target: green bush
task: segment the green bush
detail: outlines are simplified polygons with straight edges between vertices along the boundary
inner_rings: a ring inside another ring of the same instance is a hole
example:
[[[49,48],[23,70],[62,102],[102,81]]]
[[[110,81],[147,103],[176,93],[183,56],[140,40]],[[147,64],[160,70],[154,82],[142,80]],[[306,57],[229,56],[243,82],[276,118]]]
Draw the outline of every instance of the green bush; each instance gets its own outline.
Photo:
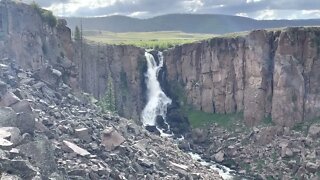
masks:
[[[41,19],[45,22],[51,27],[55,27],[57,24],[57,20],[56,18],[51,11],[50,11],[40,8],[38,4],[33,1],[31,4],[31,7],[40,15]]]

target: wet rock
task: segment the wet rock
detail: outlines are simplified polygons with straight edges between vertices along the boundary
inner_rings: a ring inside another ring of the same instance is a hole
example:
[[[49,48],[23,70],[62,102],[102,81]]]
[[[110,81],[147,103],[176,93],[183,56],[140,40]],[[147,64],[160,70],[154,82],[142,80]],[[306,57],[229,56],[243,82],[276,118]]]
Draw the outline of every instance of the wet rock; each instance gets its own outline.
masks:
[[[63,142],[63,146],[62,148],[66,151],[68,152],[77,154],[81,156],[88,156],[91,154],[88,151],[80,147],[75,144],[65,140]]]
[[[102,132],[101,136],[101,140],[102,138],[101,144],[109,151],[113,150],[123,143],[125,140],[125,138],[116,130],[112,127],[108,127]]]

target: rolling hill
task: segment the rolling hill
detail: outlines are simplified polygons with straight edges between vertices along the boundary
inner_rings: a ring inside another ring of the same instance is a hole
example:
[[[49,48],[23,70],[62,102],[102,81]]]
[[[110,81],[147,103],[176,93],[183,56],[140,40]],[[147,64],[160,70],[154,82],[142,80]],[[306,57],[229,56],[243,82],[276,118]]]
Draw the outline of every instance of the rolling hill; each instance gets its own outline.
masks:
[[[256,29],[275,28],[291,26],[320,26],[320,19],[292,20],[257,20],[245,17],[225,15],[210,14],[169,14],[146,19],[131,18],[131,17],[117,15],[113,16],[84,18],[72,17],[64,18],[68,21],[68,25],[72,30],[77,24],[79,27],[82,18],[83,29],[88,30],[98,30],[116,32],[140,32],[163,31],[180,31],[188,33],[201,33],[220,34],[251,30]]]

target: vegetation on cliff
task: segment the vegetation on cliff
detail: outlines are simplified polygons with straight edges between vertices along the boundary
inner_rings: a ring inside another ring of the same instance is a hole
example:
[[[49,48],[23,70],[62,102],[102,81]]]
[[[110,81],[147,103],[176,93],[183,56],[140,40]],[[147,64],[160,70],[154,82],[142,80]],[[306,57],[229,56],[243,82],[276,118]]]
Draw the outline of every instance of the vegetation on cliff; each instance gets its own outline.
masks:
[[[31,3],[31,7],[36,10],[36,12],[40,15],[41,19],[51,27],[55,27],[57,24],[57,20],[56,18],[51,11],[40,8],[40,6],[36,3],[34,1]]]

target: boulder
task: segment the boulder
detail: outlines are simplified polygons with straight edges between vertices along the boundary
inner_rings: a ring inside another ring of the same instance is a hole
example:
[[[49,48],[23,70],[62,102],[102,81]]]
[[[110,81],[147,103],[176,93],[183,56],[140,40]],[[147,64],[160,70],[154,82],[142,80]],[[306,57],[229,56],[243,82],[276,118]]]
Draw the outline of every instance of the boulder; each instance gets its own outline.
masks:
[[[307,162],[306,165],[306,170],[309,172],[314,173],[319,171],[319,169],[320,165],[315,163],[309,162]]]
[[[16,145],[21,142],[22,138],[20,134],[20,130],[16,127],[1,127],[0,130],[0,138],[3,139],[10,141],[13,145]]]
[[[65,150],[67,152],[73,153],[77,154],[81,156],[88,156],[91,154],[88,151],[82,148],[71,142],[64,140],[62,145],[64,146],[62,146],[63,150]]]
[[[80,129],[75,129],[75,135],[80,139],[86,142],[91,142],[92,140],[92,139],[89,133],[89,129],[87,128],[78,128]]]
[[[40,171],[42,175],[47,177],[48,176],[53,173],[57,171],[57,166],[55,161],[54,148],[52,144],[47,138],[43,136],[39,136],[34,139],[34,141],[18,146],[17,149],[19,149],[21,153],[28,157],[34,162],[36,166],[40,168]]]
[[[33,114],[33,111],[29,102],[27,101],[29,100],[23,100],[21,101],[20,101],[16,103],[11,106],[14,111],[18,113],[22,112],[30,114]]]
[[[1,106],[5,107],[10,106],[20,101],[20,100],[15,94],[11,92],[8,92],[1,98],[0,105]]]
[[[33,134],[35,127],[35,119],[33,114],[21,112],[17,114],[17,118],[16,125],[21,131],[22,135],[24,133],[28,133]]]
[[[0,168],[0,172],[5,172],[11,174],[20,176],[23,179],[31,179],[36,176],[38,172],[37,171],[28,161],[22,160],[14,160],[4,159],[0,159],[0,164],[2,165]]]
[[[320,136],[320,124],[314,124],[312,125],[311,125],[308,132],[308,136],[312,137],[313,138],[319,138]]]
[[[192,138],[195,144],[196,143],[202,143],[206,141],[207,140],[208,132],[206,129],[197,128],[193,130],[192,133]]]
[[[221,162],[224,160],[224,152],[222,151],[220,151],[214,155],[214,157],[215,161],[220,163]]]
[[[8,126],[8,127],[12,126],[17,127],[16,124],[17,120],[17,116],[15,112],[14,112],[12,108],[6,107],[0,107],[0,126],[3,127]]]
[[[6,94],[7,90],[8,89],[7,84],[0,80],[0,99]]]
[[[125,141],[125,138],[118,132],[112,127],[107,127],[102,133],[101,137],[102,141],[101,143],[105,148],[105,149],[109,151],[113,150],[120,145]]]

